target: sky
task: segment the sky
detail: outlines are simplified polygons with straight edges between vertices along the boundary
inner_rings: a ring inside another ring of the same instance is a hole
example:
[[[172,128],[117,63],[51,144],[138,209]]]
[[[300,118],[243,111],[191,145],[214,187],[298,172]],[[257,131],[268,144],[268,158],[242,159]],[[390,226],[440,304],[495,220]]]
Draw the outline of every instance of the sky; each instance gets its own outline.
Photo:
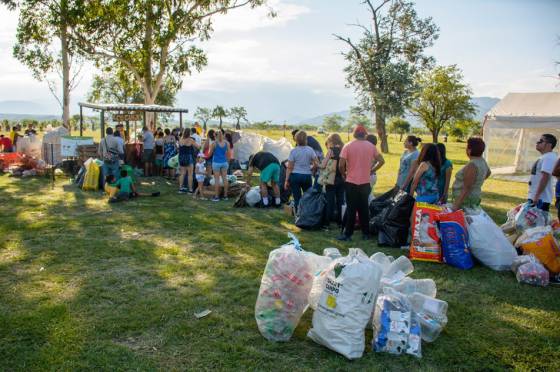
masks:
[[[208,54],[209,63],[202,71],[185,77],[183,87],[177,98],[177,105],[193,110],[198,106],[208,107],[217,105],[246,107],[251,121],[269,120],[294,122],[319,115],[345,110],[355,103],[353,90],[346,87],[343,69],[346,64],[341,54],[347,47],[341,42],[334,39],[333,34],[346,35],[356,40],[361,36],[359,30],[350,24],[368,24],[368,12],[360,0],[269,0],[269,4],[279,15],[274,18],[267,17],[268,9],[239,9],[214,20],[215,31],[211,40],[200,45]],[[555,62],[560,60],[560,0],[416,0],[416,9],[421,17],[431,17],[440,29],[439,38],[427,53],[434,56],[439,65],[457,64],[476,96],[502,97],[509,92],[529,92],[560,91],[559,67]],[[59,114],[57,103],[50,93],[46,83],[34,80],[28,69],[11,56],[17,24],[17,13],[0,9],[0,101],[22,100],[36,103],[44,113]],[[82,80],[73,93],[71,111],[77,112],[77,102],[85,100],[95,70],[87,65],[82,71]]]

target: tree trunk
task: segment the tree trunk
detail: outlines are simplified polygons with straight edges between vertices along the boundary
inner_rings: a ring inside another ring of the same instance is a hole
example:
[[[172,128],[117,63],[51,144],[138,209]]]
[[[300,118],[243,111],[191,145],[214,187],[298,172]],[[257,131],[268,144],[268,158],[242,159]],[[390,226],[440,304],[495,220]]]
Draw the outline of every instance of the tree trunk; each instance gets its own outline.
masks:
[[[439,130],[435,130],[433,131],[432,132],[432,137],[433,143],[438,143],[438,140]]]
[[[62,65],[62,105],[63,113],[62,117],[63,121],[63,126],[71,132],[70,117],[70,67],[68,47],[68,39],[66,22],[65,21],[67,17],[65,13],[67,9],[67,5],[66,1],[62,1],[62,14],[61,16],[62,20],[60,28],[61,51]]]
[[[400,133],[400,137],[399,142],[402,142],[403,133]]]
[[[221,131],[222,127],[222,117],[219,117],[219,128]]]
[[[153,133],[155,130],[155,122],[154,117],[155,119],[155,113],[153,112],[147,112],[146,115],[146,125]],[[144,104],[149,105],[153,105],[155,101],[155,97],[148,95],[145,94],[145,97]]]
[[[381,146],[381,151],[384,153],[388,153],[389,151],[387,134],[386,131],[385,118],[381,109],[375,105],[375,122],[376,128]]]
[[[236,130],[240,130],[241,129],[240,126],[240,121],[238,118],[235,128]]]

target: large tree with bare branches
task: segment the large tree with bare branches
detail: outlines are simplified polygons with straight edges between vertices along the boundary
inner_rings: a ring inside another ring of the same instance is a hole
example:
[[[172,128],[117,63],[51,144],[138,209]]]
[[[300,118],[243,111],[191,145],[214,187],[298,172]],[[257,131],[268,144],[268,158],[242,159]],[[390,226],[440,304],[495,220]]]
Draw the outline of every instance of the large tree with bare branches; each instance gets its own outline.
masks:
[[[345,69],[348,85],[353,87],[358,97],[361,108],[365,111],[374,112],[376,129],[381,142],[382,152],[389,152],[385,121],[386,117],[402,115],[415,90],[414,76],[417,71],[433,62],[431,58],[424,55],[424,50],[437,39],[439,30],[430,18],[421,19],[416,12],[412,0],[362,0],[371,17],[371,26],[357,25],[364,32],[360,41],[354,41],[347,37],[336,35],[334,36],[348,45],[349,50],[343,54],[348,63]]]
[[[175,81],[180,81],[184,75],[200,69],[207,64],[206,54],[194,44],[198,41],[207,40],[211,36],[213,16],[220,14],[224,14],[233,9],[247,6],[256,7],[265,4],[266,0],[119,0],[89,0],[82,8],[76,9],[76,21],[71,33],[71,38],[79,47],[80,51],[92,59],[100,66],[113,66],[116,62],[130,72],[143,91],[145,104],[153,104],[167,79],[171,78]]]

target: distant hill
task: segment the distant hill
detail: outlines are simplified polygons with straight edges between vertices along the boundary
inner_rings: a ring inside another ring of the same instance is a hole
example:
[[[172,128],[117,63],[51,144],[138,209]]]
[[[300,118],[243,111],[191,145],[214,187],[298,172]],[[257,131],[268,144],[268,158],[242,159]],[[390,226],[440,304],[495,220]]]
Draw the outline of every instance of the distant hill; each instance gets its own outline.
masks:
[[[62,116],[58,115],[49,115],[27,114],[13,114],[7,113],[9,114],[0,113],[0,120],[2,120],[6,119],[12,121],[18,120],[18,121],[27,119],[30,120],[44,121],[51,120],[60,120]]]
[[[0,113],[18,114],[33,115],[44,115],[52,113],[52,110],[49,110],[40,104],[32,101],[14,100],[8,100],[4,101],[0,101]]]
[[[499,98],[489,97],[473,97],[471,100],[473,104],[477,107],[477,111],[475,115],[475,119],[479,120],[483,120],[484,116],[493,106],[497,104],[500,100]],[[297,125],[309,124],[310,125],[322,125],[324,120],[327,116],[331,116],[336,114],[342,116],[345,120],[351,115],[349,110],[342,111],[325,114],[310,118],[299,121]],[[413,115],[406,114],[405,117],[413,126],[419,126],[420,124],[417,118],[412,116]]]

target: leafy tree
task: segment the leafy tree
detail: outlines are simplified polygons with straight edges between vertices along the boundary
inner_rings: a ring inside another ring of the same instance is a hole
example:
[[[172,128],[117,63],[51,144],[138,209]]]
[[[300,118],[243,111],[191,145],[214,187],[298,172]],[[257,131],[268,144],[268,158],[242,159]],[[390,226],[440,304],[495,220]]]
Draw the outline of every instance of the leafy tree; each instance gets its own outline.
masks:
[[[480,121],[473,119],[462,119],[458,120],[455,120],[449,123],[446,127],[448,132],[451,136],[455,137],[460,140],[464,140],[468,137],[472,135],[476,135],[480,134],[482,127]]]
[[[15,9],[17,5],[16,1],[10,0],[0,0],[0,4],[2,4],[6,5],[9,10],[13,10]]]
[[[9,132],[11,128],[10,127],[10,123],[8,119],[3,119],[2,122],[2,126],[6,132]]]
[[[456,65],[449,66],[438,66],[419,75],[417,82],[420,88],[416,94],[414,102],[409,110],[424,123],[427,129],[431,132],[434,144],[438,141],[438,136],[441,130],[452,121],[466,119],[470,118],[475,112],[475,108],[470,100],[472,93],[469,87],[462,81],[463,77],[461,72]]]
[[[410,132],[411,126],[409,122],[402,118],[397,117],[393,117],[389,122],[389,132],[401,135],[399,141],[402,142],[402,136]]]
[[[438,36],[438,27],[433,23],[431,18],[420,18],[414,8],[414,3],[409,0],[363,0],[371,16],[371,26],[356,25],[364,32],[359,42],[354,42],[348,37],[334,36],[349,45],[349,51],[343,54],[348,64],[345,69],[348,86],[353,87],[360,101],[360,106],[365,110],[375,113],[375,124],[383,152],[389,152],[388,146],[385,121],[386,117],[402,115],[415,90],[414,75],[420,69],[433,63],[433,59],[422,54],[426,48],[431,46]]]
[[[343,121],[344,123],[344,118],[341,116],[337,114],[333,114],[333,115],[326,116],[323,121],[323,125],[324,129],[330,132],[336,132],[340,131]]]
[[[248,123],[247,116],[247,112],[245,108],[241,106],[238,107],[232,107],[229,111],[229,116],[236,120],[235,130],[236,129],[237,130],[241,129],[240,123],[241,119]]]
[[[223,118],[229,116],[228,110],[226,110],[223,106],[217,105],[212,111],[212,116],[213,118],[217,118],[219,121],[219,129],[222,129],[223,123]]]
[[[82,52],[93,59],[99,66],[110,65],[117,62],[130,72],[143,91],[145,104],[153,104],[168,78],[181,84],[183,76],[202,69],[208,63],[205,53],[193,43],[209,39],[212,32],[212,16],[219,14],[224,14],[233,9],[248,6],[253,8],[264,4],[266,0],[178,0],[174,1],[164,0],[139,0],[135,1],[123,0],[106,1],[102,0],[91,0],[75,11],[77,20],[72,30],[71,36]]]
[[[197,107],[197,108],[194,114],[195,119],[202,121],[203,125],[203,129],[205,133],[207,129],[207,124],[209,120],[213,117],[213,114],[212,109],[200,107]]]
[[[13,49],[13,55],[30,69],[37,80],[47,82],[50,90],[61,106],[64,126],[70,129],[69,123],[70,117],[70,93],[78,84],[82,63],[74,44],[68,35],[72,24],[75,20],[73,10],[82,1],[76,0],[25,0],[19,2],[20,11],[16,36],[16,43]],[[58,74],[62,84],[62,94],[59,98],[56,80],[50,78],[54,74]],[[4,3],[14,3],[4,1]]]

